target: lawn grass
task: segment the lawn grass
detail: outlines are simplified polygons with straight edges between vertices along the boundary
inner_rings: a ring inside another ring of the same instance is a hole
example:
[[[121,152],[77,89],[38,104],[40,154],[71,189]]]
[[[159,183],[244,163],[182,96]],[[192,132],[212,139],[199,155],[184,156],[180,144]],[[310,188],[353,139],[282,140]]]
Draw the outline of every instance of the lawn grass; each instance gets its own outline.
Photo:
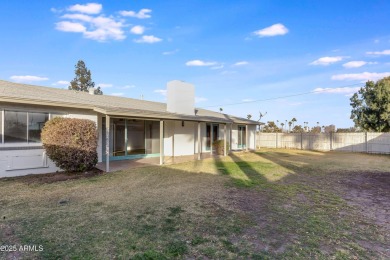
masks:
[[[82,179],[43,184],[22,178],[0,179],[0,240],[2,245],[43,245],[43,252],[0,252],[0,258],[49,259],[105,259],[109,258],[130,259],[210,258],[215,259],[293,259],[298,258],[337,259],[366,258],[385,259],[390,257],[389,227],[380,218],[366,213],[379,211],[382,207],[388,207],[386,190],[379,194],[371,194],[370,185],[358,187],[366,192],[366,199],[382,199],[383,204],[369,206],[369,201],[362,201],[354,197],[354,180],[364,175],[365,184],[371,175],[380,174],[381,178],[390,179],[390,161],[388,156],[330,152],[326,153],[296,150],[269,149],[251,153],[234,153],[228,157],[214,158],[166,166],[153,166],[133,169]]]

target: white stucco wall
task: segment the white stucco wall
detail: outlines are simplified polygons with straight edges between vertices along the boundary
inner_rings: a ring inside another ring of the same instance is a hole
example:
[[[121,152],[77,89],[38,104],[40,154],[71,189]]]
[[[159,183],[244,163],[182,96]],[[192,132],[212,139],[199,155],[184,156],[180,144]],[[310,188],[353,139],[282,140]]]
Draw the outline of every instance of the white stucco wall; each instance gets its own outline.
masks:
[[[196,138],[196,134],[194,137],[194,130],[197,124],[193,122],[187,121],[184,122],[184,126],[182,126],[182,121],[165,121],[164,128],[164,156],[175,156],[192,155],[195,153],[194,149]]]
[[[237,150],[238,148],[238,126],[237,124],[233,124],[232,127],[232,134],[231,141],[232,139],[231,149],[233,150]]]
[[[249,138],[249,144],[248,148],[251,150],[255,150],[256,148],[256,126],[254,125],[250,125],[248,126]]]
[[[255,150],[256,146],[256,140],[255,142],[256,134],[256,126],[254,125],[248,125],[248,134],[247,145],[249,150]],[[232,150],[239,150],[238,147],[238,126],[244,126],[246,125],[238,124],[233,124],[232,129]]]

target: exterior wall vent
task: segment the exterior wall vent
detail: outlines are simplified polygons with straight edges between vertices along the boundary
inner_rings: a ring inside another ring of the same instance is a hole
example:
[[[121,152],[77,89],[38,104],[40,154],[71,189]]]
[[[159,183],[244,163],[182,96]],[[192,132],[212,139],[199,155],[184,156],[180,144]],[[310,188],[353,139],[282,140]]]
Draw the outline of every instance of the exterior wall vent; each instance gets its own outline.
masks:
[[[194,115],[195,113],[195,90],[194,85],[178,80],[174,80],[167,83],[167,111],[169,112],[181,114]]]

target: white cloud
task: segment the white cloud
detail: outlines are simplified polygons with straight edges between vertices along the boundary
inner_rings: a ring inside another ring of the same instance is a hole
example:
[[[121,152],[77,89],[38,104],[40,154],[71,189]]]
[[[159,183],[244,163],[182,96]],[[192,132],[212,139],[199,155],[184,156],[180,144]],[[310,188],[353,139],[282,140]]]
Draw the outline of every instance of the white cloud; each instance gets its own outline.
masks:
[[[138,12],[132,11],[119,11],[120,15],[127,17],[133,17],[141,19],[146,19],[151,17],[150,13],[153,11],[149,9],[142,9]]]
[[[171,51],[166,51],[161,54],[165,55],[172,55],[178,52],[180,50],[178,49]]]
[[[124,96],[124,93],[120,92],[121,93],[112,93],[109,95],[116,96]]]
[[[145,27],[144,26],[136,25],[137,26],[133,26],[130,30],[131,33],[139,35],[139,34],[143,34],[145,30]]]
[[[360,88],[361,87],[340,87],[336,88],[317,88],[313,90],[314,92],[319,93],[323,93],[340,94],[344,94],[349,95],[357,92]]]
[[[106,84],[108,83],[101,83],[96,85],[99,87],[104,88],[109,88],[113,87],[113,84],[108,84],[110,83]]]
[[[190,60],[192,61],[188,61],[184,64],[187,66],[213,66],[218,64],[215,62],[208,62],[200,60]]]
[[[334,75],[330,78],[333,80],[359,80],[363,81],[372,80],[377,80],[384,77],[390,76],[390,72],[377,73],[363,72],[364,73],[348,74],[342,74]]]
[[[102,5],[97,3],[87,3],[89,4],[82,5],[78,4],[71,6],[67,8],[68,11],[84,13],[91,14],[96,14],[100,13],[102,9]]]
[[[344,57],[342,56],[335,56],[331,57],[327,56],[328,57],[322,57],[310,63],[310,65],[327,65],[338,62],[344,59]]]
[[[66,19],[74,20],[78,20],[86,22],[91,22],[93,19],[93,17],[89,15],[83,14],[66,14],[62,16],[61,17],[61,18]]]
[[[246,61],[240,61],[235,63],[234,62],[233,66],[242,66],[250,64]]]
[[[155,92],[153,93],[158,93],[164,96],[168,95],[167,94],[167,90],[163,89],[158,89],[153,91]]]
[[[163,40],[159,38],[152,35],[145,35],[140,38],[141,39],[133,40],[137,43],[154,43],[162,41]]]
[[[91,23],[92,23],[92,28],[94,28],[94,30],[84,32],[84,37],[99,41],[105,41],[108,39],[121,40],[126,38],[122,29],[124,26],[122,22],[118,21],[116,21],[112,18],[104,17],[105,16],[101,16],[94,18]]]
[[[348,62],[344,64],[343,63],[343,67],[348,68],[356,68],[361,67],[367,64],[367,62],[363,61],[351,61],[349,62]]]
[[[202,97],[195,97],[195,103],[198,103],[207,101],[209,99]]]
[[[384,50],[382,51],[376,51],[366,52],[366,54],[371,55],[390,55],[390,50]]]
[[[287,34],[289,30],[282,24],[280,23],[267,27],[256,31],[255,30],[254,34],[260,37],[270,37],[274,36],[283,35]]]
[[[242,102],[252,102],[254,100],[252,99],[246,98],[248,99],[243,99]]]
[[[69,32],[80,32],[84,33],[86,31],[86,27],[83,24],[79,23],[72,22],[66,21],[62,21],[57,23],[56,24],[56,29],[60,31]]]
[[[19,76],[13,75],[15,76],[11,76],[10,79],[15,81],[18,82],[31,82],[42,81],[46,81],[50,79],[46,77],[33,76],[29,75]]]
[[[120,88],[123,89],[127,89],[134,88],[137,86],[133,85],[127,85]]]
[[[113,17],[107,17],[103,15],[95,16],[87,15],[90,14],[95,14],[100,12],[94,12],[89,12],[65,14],[60,18],[66,20],[56,23],[56,29],[60,31],[69,32],[73,32],[82,33],[84,37],[90,39],[100,41],[102,42],[110,39],[117,40],[121,40],[126,38],[123,28],[125,27],[124,22]],[[88,3],[86,6],[92,7]]]
[[[56,82],[52,85],[68,85],[71,83],[69,81],[61,80]]]

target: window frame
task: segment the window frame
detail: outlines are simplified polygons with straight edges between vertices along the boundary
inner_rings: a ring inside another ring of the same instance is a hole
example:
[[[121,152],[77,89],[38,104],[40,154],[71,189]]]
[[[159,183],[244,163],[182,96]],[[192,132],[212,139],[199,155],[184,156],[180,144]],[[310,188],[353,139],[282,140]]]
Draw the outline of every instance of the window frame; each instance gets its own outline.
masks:
[[[1,127],[0,132],[1,130],[0,146],[2,147],[6,146],[8,147],[29,146],[40,146],[42,145],[42,141],[38,142],[30,142],[29,139],[29,114],[32,113],[38,113],[47,114],[48,116],[48,120],[51,120],[55,115],[58,116],[64,116],[64,114],[63,113],[55,112],[51,112],[39,110],[35,111],[31,111],[15,108],[0,108],[1,118]],[[5,143],[5,138],[4,134],[5,126],[5,113],[6,111],[15,112],[25,112],[27,113],[26,126],[26,142],[21,142]]]

